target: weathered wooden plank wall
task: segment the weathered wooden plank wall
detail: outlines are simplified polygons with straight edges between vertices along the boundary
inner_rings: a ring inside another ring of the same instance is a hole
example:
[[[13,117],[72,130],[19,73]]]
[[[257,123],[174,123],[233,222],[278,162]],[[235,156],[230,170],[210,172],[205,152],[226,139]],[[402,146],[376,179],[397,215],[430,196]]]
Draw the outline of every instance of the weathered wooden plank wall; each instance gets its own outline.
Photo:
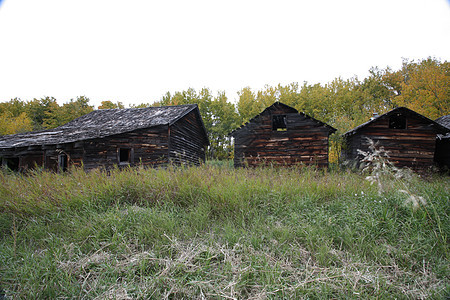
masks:
[[[403,129],[395,129],[389,128],[389,117],[381,118],[359,130],[354,134],[346,138],[346,159],[355,159],[360,160],[362,156],[357,154],[357,149],[364,151],[369,151],[369,138],[379,146],[377,147],[382,147],[389,152],[390,159],[397,167],[409,167],[415,169],[421,169],[429,167],[433,165],[436,141],[436,130],[424,119],[416,118],[412,115],[407,115],[407,128]]]
[[[191,112],[175,123],[170,128],[170,136],[169,155],[171,163],[178,164],[190,164],[199,165],[200,163],[205,161],[205,155],[207,143],[206,137],[203,133],[202,123],[196,111],[191,111]]]
[[[146,166],[154,166],[170,163],[169,158],[176,163],[189,163],[198,164],[205,159],[205,152],[208,140],[197,105],[178,105],[180,106],[156,107],[138,109],[108,110],[96,111],[72,121],[55,129],[8,136],[0,139],[0,158],[4,166],[20,171],[29,169],[37,165],[56,171],[64,170],[71,166],[83,166],[87,170],[98,168],[109,169],[117,166],[131,166],[140,164]]]
[[[291,108],[283,106],[274,106],[253,119],[245,126],[241,128],[233,134],[235,141],[235,154],[234,163],[236,167],[247,165],[250,166],[255,166],[266,163],[278,165],[288,165],[301,164],[310,165],[314,164],[321,167],[326,167],[328,164],[328,137],[330,132],[330,128],[321,123],[295,111]],[[277,131],[273,129],[273,115],[286,115],[286,130]]]
[[[82,159],[85,170],[89,170],[98,168],[110,169],[119,164],[118,155],[118,148],[133,149],[134,156],[130,162],[130,166],[141,164],[145,166],[154,166],[168,163],[168,125],[163,125],[150,128],[137,130],[131,132],[95,139],[84,141],[83,146],[83,157]]]

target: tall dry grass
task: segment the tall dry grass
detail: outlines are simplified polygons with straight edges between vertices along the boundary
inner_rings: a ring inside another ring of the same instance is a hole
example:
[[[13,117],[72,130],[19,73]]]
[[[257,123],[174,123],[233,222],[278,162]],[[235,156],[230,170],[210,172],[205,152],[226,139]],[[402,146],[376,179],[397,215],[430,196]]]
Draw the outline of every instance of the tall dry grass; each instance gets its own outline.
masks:
[[[257,299],[270,298],[422,298],[445,297],[448,293],[449,177],[389,179],[380,194],[379,184],[371,184],[364,175],[349,171],[308,168],[274,168],[234,169],[227,165],[185,168],[112,170],[109,174],[98,171],[88,173],[75,169],[65,175],[38,171],[27,176],[7,173],[0,173],[0,288],[11,298],[143,298],[166,299],[205,298]],[[405,184],[412,193],[427,200],[418,208],[404,202],[409,196],[397,190],[405,189]]]

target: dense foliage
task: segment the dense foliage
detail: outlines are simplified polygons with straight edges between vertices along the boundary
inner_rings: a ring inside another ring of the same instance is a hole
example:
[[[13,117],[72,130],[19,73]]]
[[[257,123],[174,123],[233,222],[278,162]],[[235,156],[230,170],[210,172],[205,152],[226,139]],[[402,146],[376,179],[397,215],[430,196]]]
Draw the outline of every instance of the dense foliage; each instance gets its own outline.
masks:
[[[368,120],[375,111],[380,114],[398,106],[405,106],[431,119],[450,114],[450,63],[433,58],[428,58],[417,61],[404,60],[400,70],[372,68],[368,77],[361,80],[355,77],[348,79],[337,78],[326,84],[292,83],[287,85],[265,86],[262,90],[254,91],[249,87],[242,88],[238,93],[239,99],[236,105],[229,101],[224,92],[218,92],[215,97],[208,87],[196,92],[193,88],[172,94],[166,93],[160,100],[150,104],[136,104],[131,107],[140,107],[164,105],[173,105],[198,103],[211,144],[208,154],[209,158],[225,159],[230,157],[232,151],[229,133],[276,101],[280,101],[308,114],[337,128],[338,132],[332,139],[332,145],[339,145],[339,135]],[[16,98],[0,104],[0,134],[9,134],[56,127],[93,110],[88,98],[82,96],[60,106],[55,98],[49,97],[24,101]],[[97,109],[124,108],[123,104],[119,102],[103,101]],[[337,149],[330,154],[335,156]]]

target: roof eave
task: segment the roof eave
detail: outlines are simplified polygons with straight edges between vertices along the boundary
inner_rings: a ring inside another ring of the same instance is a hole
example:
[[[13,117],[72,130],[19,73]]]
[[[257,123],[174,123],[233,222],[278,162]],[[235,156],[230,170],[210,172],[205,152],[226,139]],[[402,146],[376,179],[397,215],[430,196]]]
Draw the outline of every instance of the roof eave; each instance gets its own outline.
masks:
[[[358,131],[365,127],[381,118],[387,117],[396,112],[400,110],[405,110],[421,118],[426,120],[440,131],[439,133],[445,133],[450,132],[450,129],[414,111],[408,108],[404,107],[398,107],[391,110],[390,111],[376,117],[364,123],[359,125],[353,129],[343,134],[343,136],[349,136],[354,134]]]

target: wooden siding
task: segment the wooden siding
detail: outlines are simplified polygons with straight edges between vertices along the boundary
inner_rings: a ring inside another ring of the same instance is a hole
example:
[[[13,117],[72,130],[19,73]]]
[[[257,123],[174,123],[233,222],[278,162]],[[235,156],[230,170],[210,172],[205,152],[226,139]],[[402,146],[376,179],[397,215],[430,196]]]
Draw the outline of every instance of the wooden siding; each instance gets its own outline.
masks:
[[[190,164],[199,165],[200,163],[205,161],[205,153],[208,142],[205,135],[203,132],[203,127],[199,116],[196,111],[191,111],[191,112],[173,124],[170,129],[169,155],[171,163],[178,164]]]
[[[208,144],[208,138],[198,108],[196,104],[160,107],[101,110],[95,111],[54,129],[0,137],[0,159],[3,166],[12,168],[19,171],[23,171],[38,165],[57,172],[72,166],[82,167],[87,170],[98,168],[105,169],[110,169],[116,166],[132,166],[136,165],[153,166],[169,164],[171,157],[172,162],[183,164],[188,163],[198,164],[205,159],[205,149]]]
[[[168,125],[162,125],[151,128],[141,129],[126,133],[95,139],[84,141],[83,146],[83,157],[82,159],[85,170],[89,170],[97,168],[111,169],[115,166],[119,165],[119,161],[118,154],[119,148],[130,149],[132,156],[129,164],[121,164],[125,166],[129,165],[132,166],[136,165],[153,166],[163,165],[168,163]]]
[[[13,159],[17,159],[18,163],[17,167],[17,171],[26,171],[33,168],[38,167],[42,167],[44,163],[44,153],[41,148],[29,147],[21,147],[13,149],[3,150],[0,155],[5,166],[7,161]]]
[[[236,167],[247,165],[254,166],[261,164],[290,165],[298,164],[315,165],[322,167],[328,166],[328,136],[330,132],[330,128],[314,120],[287,107],[281,106],[273,106],[272,109],[264,111],[263,113],[253,119],[246,125],[233,134],[235,141],[234,163]],[[273,130],[272,123],[272,115],[286,115],[286,131],[281,131]]]
[[[10,149],[10,151],[3,151],[1,155],[2,155],[4,159],[17,158],[19,159],[18,171],[25,172],[36,167],[43,167],[49,170],[57,172],[58,170],[58,154],[67,154],[69,166],[75,164],[73,160],[71,160],[71,155],[73,144],[69,143],[64,145],[48,145],[43,148],[34,146],[32,147],[26,147],[15,149]],[[78,153],[74,152],[73,157],[76,159],[77,154]]]
[[[58,155],[63,154],[67,155],[68,166],[84,167],[85,171],[98,168],[106,170],[111,169],[117,166],[121,167],[141,165],[146,166],[157,166],[166,165],[170,162],[177,164],[198,164],[205,161],[205,149],[208,143],[199,115],[195,110],[191,112],[173,124],[169,130],[169,125],[162,125],[115,135],[59,145],[49,145],[2,149],[0,155],[4,160],[6,165],[7,160],[18,159],[18,171],[25,171],[36,166],[43,167],[52,171],[58,172]],[[130,161],[126,163],[119,163],[119,148],[130,149]]]
[[[393,129],[389,128],[389,116],[377,120],[360,129],[354,134],[346,137],[346,155],[345,159],[359,161],[361,157],[356,150],[369,151],[369,139],[373,140],[380,147],[384,147],[385,150],[389,151],[390,159],[397,167],[409,167],[413,169],[423,169],[433,165],[436,140],[436,130],[424,119],[415,117],[407,113],[407,129]]]

